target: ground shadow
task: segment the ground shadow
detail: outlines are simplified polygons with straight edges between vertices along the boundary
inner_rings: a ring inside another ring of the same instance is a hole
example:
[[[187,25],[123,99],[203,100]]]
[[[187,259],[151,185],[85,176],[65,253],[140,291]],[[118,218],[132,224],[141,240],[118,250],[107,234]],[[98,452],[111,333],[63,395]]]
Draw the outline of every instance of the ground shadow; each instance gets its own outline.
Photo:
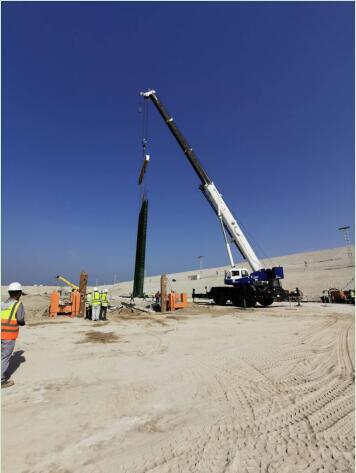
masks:
[[[17,370],[20,365],[26,361],[26,358],[23,356],[24,350],[17,350],[19,351],[15,351],[11,357],[9,362],[9,366],[5,374],[6,378],[10,378],[15,371]]]

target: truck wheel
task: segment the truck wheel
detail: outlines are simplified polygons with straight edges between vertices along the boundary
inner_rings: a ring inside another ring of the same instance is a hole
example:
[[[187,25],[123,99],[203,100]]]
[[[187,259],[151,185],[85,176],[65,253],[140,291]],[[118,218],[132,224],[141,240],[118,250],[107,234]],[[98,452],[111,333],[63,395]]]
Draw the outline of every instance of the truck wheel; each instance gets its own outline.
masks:
[[[235,297],[231,299],[232,304],[235,306],[239,307],[243,307],[243,299],[238,297]]]
[[[247,299],[246,298],[245,303],[243,298],[234,298],[232,301],[233,305],[234,305],[238,307],[244,307],[246,303],[246,308],[248,308],[255,307],[256,303],[257,302],[252,299]]]
[[[266,298],[262,299],[258,301],[260,305],[262,305],[264,307],[271,305],[274,301],[274,299],[272,298]]]
[[[255,307],[256,305],[256,300],[252,298],[250,298],[247,302],[247,307]]]
[[[232,302],[235,306],[248,308],[251,307],[255,307],[256,303],[256,300],[254,294],[250,291],[246,291],[245,293],[241,292],[239,294],[232,298]]]
[[[213,299],[215,304],[218,305],[225,306],[227,302],[227,300],[224,296],[220,295],[221,296],[215,296]]]

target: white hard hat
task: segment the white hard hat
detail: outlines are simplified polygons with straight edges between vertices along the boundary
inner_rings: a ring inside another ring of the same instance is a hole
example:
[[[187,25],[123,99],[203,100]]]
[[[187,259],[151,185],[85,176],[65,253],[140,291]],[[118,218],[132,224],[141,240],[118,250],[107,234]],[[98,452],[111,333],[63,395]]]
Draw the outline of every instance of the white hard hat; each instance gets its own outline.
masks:
[[[22,285],[18,282],[13,282],[9,285],[8,290],[9,291],[22,291]]]
[[[98,290],[97,287],[94,287],[94,291],[97,291]]]
[[[108,291],[108,289],[105,288],[104,291],[106,294]]]

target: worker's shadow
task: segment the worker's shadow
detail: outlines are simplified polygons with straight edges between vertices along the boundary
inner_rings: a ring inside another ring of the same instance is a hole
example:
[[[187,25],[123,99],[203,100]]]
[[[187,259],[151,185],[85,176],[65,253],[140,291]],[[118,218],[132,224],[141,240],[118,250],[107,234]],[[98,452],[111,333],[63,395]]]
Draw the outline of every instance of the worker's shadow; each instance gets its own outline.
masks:
[[[9,366],[5,374],[7,378],[10,378],[13,373],[18,369],[20,365],[26,361],[26,358],[23,356],[24,350],[18,350],[13,353],[9,361]]]

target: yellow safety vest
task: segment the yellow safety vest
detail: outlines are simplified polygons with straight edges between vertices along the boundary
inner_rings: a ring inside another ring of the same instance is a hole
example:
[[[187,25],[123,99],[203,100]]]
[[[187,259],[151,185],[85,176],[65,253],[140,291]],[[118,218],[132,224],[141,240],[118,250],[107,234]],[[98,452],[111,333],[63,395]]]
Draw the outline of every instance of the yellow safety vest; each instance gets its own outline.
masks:
[[[100,293],[97,291],[95,291],[92,295],[92,303],[93,307],[95,305],[100,305],[101,303]]]
[[[86,302],[89,306],[91,304],[92,298],[91,294],[87,294],[86,297]]]
[[[101,296],[101,302],[102,306],[107,307],[108,305],[108,300],[107,293],[102,293]]]
[[[16,318],[16,314],[21,303],[20,301],[12,303],[14,304],[1,311],[1,340],[16,340],[19,332],[19,326]]]

